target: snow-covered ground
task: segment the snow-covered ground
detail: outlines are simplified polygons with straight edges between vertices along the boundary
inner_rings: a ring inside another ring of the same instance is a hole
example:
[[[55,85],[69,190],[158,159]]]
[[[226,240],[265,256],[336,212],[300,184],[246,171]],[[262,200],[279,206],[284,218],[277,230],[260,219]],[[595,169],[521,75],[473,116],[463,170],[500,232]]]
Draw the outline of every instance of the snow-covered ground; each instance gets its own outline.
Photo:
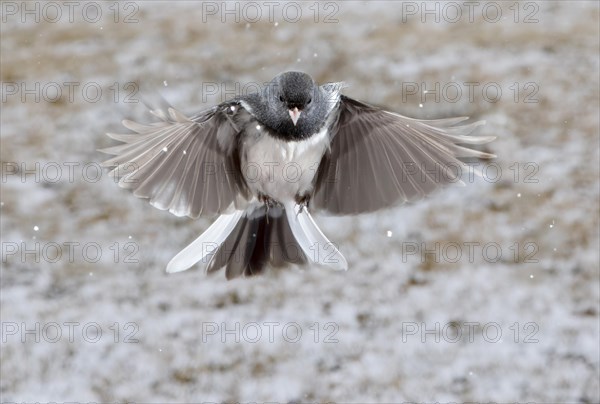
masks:
[[[451,3],[462,5],[461,14],[447,2],[306,2],[298,3],[144,2],[96,3],[31,2],[24,2],[2,2],[1,44],[2,280],[1,401],[278,402],[524,401],[600,403],[599,373],[599,5],[592,1]],[[272,272],[264,276],[227,282],[222,273],[208,277],[197,270],[166,276],[165,264],[210,224],[211,218],[194,221],[159,211],[121,189],[96,164],[106,158],[95,150],[115,143],[102,134],[121,130],[120,119],[147,117],[141,104],[124,102],[140,98],[131,82],[157,89],[175,106],[190,113],[291,69],[307,71],[320,82],[345,80],[350,86],[345,93],[411,116],[429,119],[465,115],[488,121],[477,133],[499,136],[489,147],[499,158],[485,166],[487,176],[446,190],[420,203],[356,217],[314,216],[326,234],[342,248],[351,268],[343,274],[316,267]]]

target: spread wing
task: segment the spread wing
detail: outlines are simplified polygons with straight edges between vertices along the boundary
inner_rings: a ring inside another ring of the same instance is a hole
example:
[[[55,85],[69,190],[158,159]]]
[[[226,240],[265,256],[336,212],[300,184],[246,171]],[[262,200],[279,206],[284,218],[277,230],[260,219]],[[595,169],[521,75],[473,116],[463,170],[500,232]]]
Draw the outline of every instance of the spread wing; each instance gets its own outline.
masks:
[[[237,136],[248,113],[236,103],[225,103],[188,118],[170,107],[167,112],[160,110],[150,111],[161,120],[147,125],[125,120],[122,125],[137,133],[133,134],[107,134],[112,138],[125,143],[101,151],[115,156],[102,164],[113,168],[111,174],[119,180],[119,186],[132,190],[135,196],[148,199],[152,205],[162,210],[168,210],[175,215],[196,218],[202,215],[216,215],[245,204],[248,193],[241,173],[237,149]]]
[[[460,177],[467,167],[459,158],[467,157],[490,158],[494,155],[462,147],[457,144],[482,144],[495,140],[494,136],[466,136],[484,121],[465,125],[453,126],[469,118],[455,118],[426,121],[412,119],[365,104],[342,95],[338,112],[338,121],[331,131],[332,140],[330,149],[321,162],[318,171],[315,190],[311,199],[311,206],[336,214],[354,214],[374,211],[378,209],[417,200],[443,186],[454,183],[462,183]]]

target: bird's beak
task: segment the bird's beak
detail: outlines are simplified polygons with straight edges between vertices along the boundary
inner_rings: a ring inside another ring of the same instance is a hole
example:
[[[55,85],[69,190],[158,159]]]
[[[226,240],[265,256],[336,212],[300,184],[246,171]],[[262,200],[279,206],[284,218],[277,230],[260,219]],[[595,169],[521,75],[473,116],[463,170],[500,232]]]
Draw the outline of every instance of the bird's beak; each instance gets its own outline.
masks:
[[[296,125],[301,113],[301,110],[300,112],[296,106],[295,108],[291,109],[288,111],[293,122],[294,126],[296,126]]]

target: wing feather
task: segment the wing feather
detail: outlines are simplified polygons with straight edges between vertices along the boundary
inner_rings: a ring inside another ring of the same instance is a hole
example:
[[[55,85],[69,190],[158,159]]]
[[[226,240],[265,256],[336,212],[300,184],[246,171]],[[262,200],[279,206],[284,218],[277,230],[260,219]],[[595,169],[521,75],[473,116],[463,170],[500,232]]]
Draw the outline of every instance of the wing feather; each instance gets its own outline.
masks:
[[[463,146],[484,144],[494,140],[494,136],[468,136],[478,127],[486,123],[482,121],[457,126],[468,118],[462,117],[432,120],[417,120],[371,106],[341,95],[338,111],[337,123],[331,133],[331,147],[319,166],[315,189],[311,201],[311,206],[336,214],[354,214],[374,211],[378,209],[417,200],[444,186],[452,184],[462,184],[461,175],[467,167],[459,158],[494,158],[494,155]]]
[[[150,111],[162,121],[145,125],[124,119],[123,126],[137,133],[131,134],[109,134],[110,137],[124,143],[100,151],[115,156],[102,163],[106,167],[112,167],[111,174],[119,180],[119,186],[132,190],[135,196],[148,199],[152,205],[162,210],[168,210],[175,215],[196,218],[202,215],[214,215],[230,211],[233,207],[244,208],[248,198],[248,191],[240,171],[236,170],[237,148],[237,137],[245,120],[250,119],[250,115],[239,104],[230,110],[230,104],[222,104],[189,118],[172,108]]]

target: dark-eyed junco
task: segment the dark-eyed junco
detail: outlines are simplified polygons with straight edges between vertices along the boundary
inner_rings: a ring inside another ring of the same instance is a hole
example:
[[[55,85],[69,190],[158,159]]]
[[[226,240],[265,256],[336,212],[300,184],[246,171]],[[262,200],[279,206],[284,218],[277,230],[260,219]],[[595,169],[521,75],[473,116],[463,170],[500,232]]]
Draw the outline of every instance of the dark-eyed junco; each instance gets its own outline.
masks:
[[[268,264],[277,267],[290,263],[300,264],[311,262],[339,269],[347,269],[347,262],[335,245],[330,242],[317,227],[307,209],[318,209],[334,214],[357,214],[416,200],[447,184],[460,182],[461,169],[467,166],[457,158],[470,157],[489,158],[493,155],[463,147],[457,144],[482,144],[494,140],[489,136],[466,136],[483,122],[454,126],[468,118],[453,118],[427,121],[408,118],[355,100],[340,94],[343,83],[329,83],[319,87],[309,75],[299,72],[286,72],[277,76],[260,92],[238,97],[188,118],[172,108],[151,110],[161,121],[147,125],[125,120],[123,125],[137,134],[108,134],[113,138],[125,143],[102,151],[115,156],[103,164],[112,167],[121,187],[133,189],[135,196],[149,199],[152,205],[180,216],[221,215],[218,219],[196,240],[174,257],[167,266],[167,272],[183,271],[202,261],[209,273],[226,266],[226,278],[260,273]]]

